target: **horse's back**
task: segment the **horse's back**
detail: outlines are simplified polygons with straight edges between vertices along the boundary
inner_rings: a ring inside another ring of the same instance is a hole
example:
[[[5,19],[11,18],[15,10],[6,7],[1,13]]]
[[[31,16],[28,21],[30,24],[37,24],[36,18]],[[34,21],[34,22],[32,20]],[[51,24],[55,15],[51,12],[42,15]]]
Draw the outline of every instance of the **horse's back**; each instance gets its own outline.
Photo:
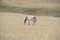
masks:
[[[28,16],[28,19],[30,20],[35,16]]]

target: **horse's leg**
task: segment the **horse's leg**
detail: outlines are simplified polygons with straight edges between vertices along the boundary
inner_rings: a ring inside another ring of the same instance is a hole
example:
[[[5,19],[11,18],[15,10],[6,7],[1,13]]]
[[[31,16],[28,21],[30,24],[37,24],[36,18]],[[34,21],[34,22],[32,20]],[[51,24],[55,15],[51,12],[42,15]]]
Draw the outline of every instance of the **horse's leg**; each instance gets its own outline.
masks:
[[[28,19],[28,25],[30,25],[30,21]]]
[[[34,21],[32,25],[35,25],[35,23]]]
[[[33,20],[33,25],[37,24],[36,23],[36,20]]]

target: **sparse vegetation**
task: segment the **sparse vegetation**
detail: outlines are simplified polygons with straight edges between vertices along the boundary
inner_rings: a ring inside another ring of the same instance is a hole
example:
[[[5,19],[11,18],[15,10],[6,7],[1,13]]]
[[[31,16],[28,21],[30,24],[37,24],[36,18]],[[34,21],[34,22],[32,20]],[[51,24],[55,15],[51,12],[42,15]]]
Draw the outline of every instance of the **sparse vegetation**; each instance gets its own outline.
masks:
[[[0,40],[60,40],[60,0],[0,0]],[[27,17],[31,15],[39,15],[35,17],[37,18],[37,21],[36,25],[24,25],[24,23],[23,22],[25,17],[27,16]],[[24,15],[27,14],[29,15]],[[50,17],[53,16],[55,17]]]
[[[30,16],[29,15],[21,14],[14,13],[16,14],[12,13],[8,13],[10,12],[4,13],[5,12],[1,13],[0,14],[0,39],[3,40],[56,40],[54,39],[59,40],[60,40],[60,18],[56,17],[42,16],[37,16],[36,15],[37,19],[36,25],[24,25],[23,21],[26,16]],[[46,37],[46,35],[47,35],[47,36]]]
[[[29,14],[38,15],[42,15],[55,16],[60,17],[60,8],[27,8],[23,7],[25,8],[20,7],[12,6],[0,5],[0,12],[9,12],[20,13],[27,14],[31,15]]]

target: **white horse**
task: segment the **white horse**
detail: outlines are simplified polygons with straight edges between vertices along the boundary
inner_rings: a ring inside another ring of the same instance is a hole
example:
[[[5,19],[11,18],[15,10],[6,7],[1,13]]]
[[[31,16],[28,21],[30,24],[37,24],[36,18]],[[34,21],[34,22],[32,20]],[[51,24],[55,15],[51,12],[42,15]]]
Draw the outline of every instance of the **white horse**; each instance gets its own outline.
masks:
[[[38,19],[34,16],[26,16],[24,20],[24,24],[28,24],[28,25],[32,24],[35,25],[35,24],[37,20]]]

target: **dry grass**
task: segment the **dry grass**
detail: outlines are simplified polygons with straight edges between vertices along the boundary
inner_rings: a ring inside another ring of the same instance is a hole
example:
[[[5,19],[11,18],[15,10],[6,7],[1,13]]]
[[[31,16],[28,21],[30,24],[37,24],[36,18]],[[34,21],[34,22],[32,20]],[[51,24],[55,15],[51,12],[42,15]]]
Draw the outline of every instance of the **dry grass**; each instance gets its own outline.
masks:
[[[8,12],[19,13],[24,14],[35,15],[39,15],[44,16],[42,15],[47,16],[51,16],[60,17],[60,7],[59,6],[55,7],[57,6],[53,7],[46,7],[44,6],[40,8],[38,7],[39,8],[33,7],[34,8],[30,7],[31,8],[27,7],[15,6],[8,5],[4,5],[0,4],[0,12]]]
[[[58,17],[42,16],[35,16],[37,17],[37,21],[36,25],[29,25],[31,26],[28,25],[24,25],[23,23],[23,19],[26,18],[24,17],[28,15],[24,14],[12,13],[5,12],[7,13],[1,13],[0,11],[0,40],[60,40],[60,18]]]
[[[16,0],[18,1],[14,0],[9,0],[11,1],[5,0],[1,0],[3,1],[0,0],[0,36],[0,40],[60,40],[60,4],[56,4],[59,3],[60,3],[59,0],[55,0],[59,2],[55,3],[51,2],[49,3],[45,3],[41,0],[40,1],[44,3],[39,3],[39,0]],[[37,17],[37,21],[36,25],[25,25],[24,26],[23,21],[25,17],[25,16],[29,16],[30,14],[33,15],[30,13],[34,13],[32,14],[34,15]],[[46,15],[44,16],[37,16],[35,15]],[[51,17],[53,16],[58,16],[56,17]],[[28,13],[29,15],[27,15]],[[47,15],[48,13],[48,17]]]

